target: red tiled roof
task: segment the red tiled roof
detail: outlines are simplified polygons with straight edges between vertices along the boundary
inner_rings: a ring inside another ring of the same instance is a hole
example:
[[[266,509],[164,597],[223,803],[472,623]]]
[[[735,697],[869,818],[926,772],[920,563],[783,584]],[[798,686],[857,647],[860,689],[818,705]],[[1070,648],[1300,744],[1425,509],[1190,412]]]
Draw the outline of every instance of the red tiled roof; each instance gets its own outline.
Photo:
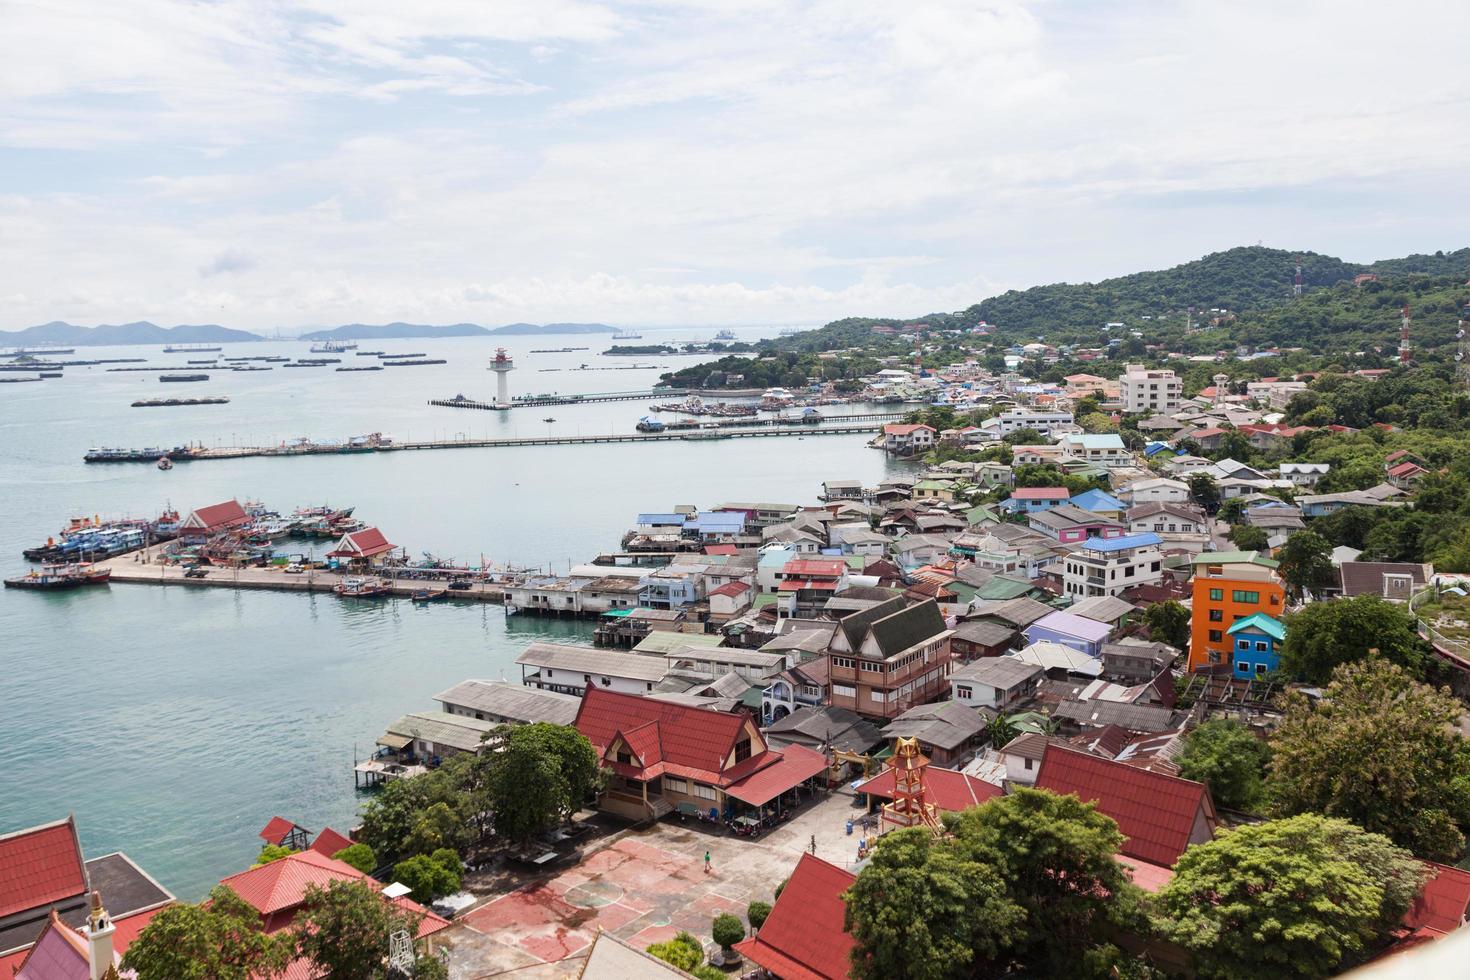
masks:
[[[646,768],[664,760],[660,740],[660,728],[658,722],[650,721],[640,725],[620,732],[623,741],[628,747],[633,756],[638,760],[642,767]]]
[[[762,768],[730,785],[727,789],[728,794],[752,806],[762,806],[782,793],[821,773],[829,767],[826,758],[822,753],[798,744],[794,744],[780,750],[777,763]]]
[[[838,583],[830,581],[820,581],[808,579],[793,579],[783,579],[778,586],[778,591],[789,592],[804,590],[826,590],[833,591],[837,589]]]
[[[744,582],[730,582],[709,591],[708,596],[722,596],[734,598],[738,598],[745,594],[751,587]]]
[[[194,510],[183,522],[184,526],[191,528],[210,529],[241,523],[249,520],[248,516],[239,502],[234,499]]]
[[[69,817],[64,820],[0,836],[0,917],[31,909],[39,908],[60,900],[85,893],[88,887],[74,821]]]
[[[926,429],[932,432],[935,431],[932,427],[926,425],[916,424],[888,424],[883,427],[884,433],[894,435],[906,435],[911,434],[917,430]]]
[[[786,563],[782,570],[784,574],[807,577],[840,577],[846,569],[845,561],[834,559],[795,559]]]
[[[804,852],[757,936],[735,945],[739,952],[784,980],[845,980],[850,971],[850,955],[854,939],[844,931],[845,905],[841,896],[857,879],[849,872]]]
[[[258,836],[271,845],[279,845],[293,830],[298,829],[298,825],[280,816],[273,816]]]
[[[326,553],[330,557],[368,558],[391,551],[395,546],[388,541],[379,529],[372,527],[345,534],[333,551]]]
[[[1004,795],[1004,791],[998,786],[960,772],[930,765],[925,771],[926,799],[942,811],[957,812],[986,802],[991,799]],[[895,791],[895,772],[890,766],[871,779],[857,787],[858,791],[886,799],[893,799]]]
[[[1415,473],[1423,473],[1427,471],[1410,460],[1387,469],[1388,476],[1400,476],[1409,475]]]
[[[1125,855],[1118,855],[1116,860],[1124,869],[1134,884],[1149,893],[1156,893],[1169,883],[1174,873],[1172,869]]]
[[[155,916],[169,905],[165,905],[135,913],[112,920],[115,928],[114,941],[115,952],[121,956]],[[5,976],[0,971],[0,978]]]
[[[1427,928],[1443,933],[1452,932],[1460,928],[1470,907],[1470,873],[1459,869],[1431,862],[1424,862],[1433,875],[1425,884],[1417,900],[1405,916],[1403,923],[1409,929]]]
[[[655,724],[663,762],[662,771],[723,785],[738,777],[737,767],[723,773],[724,765],[744,731],[748,716],[743,713],[718,712],[589,686],[583,697],[573,724],[602,754],[620,732],[626,734],[651,723]],[[762,743],[757,742],[752,748],[761,748],[746,763],[761,759],[767,764],[776,761],[774,754],[766,752]]]
[[[732,544],[713,544],[704,546],[703,550],[704,554],[709,556],[726,555],[733,555],[737,554],[738,550],[736,546]]]
[[[328,826],[313,841],[307,849],[329,857],[333,857],[342,850],[352,845],[353,841]]]
[[[1034,487],[1032,488],[1019,488],[1011,492],[1011,498],[1025,500],[1063,500],[1070,499],[1070,491],[1064,487]]]
[[[1098,811],[1114,819],[1125,837],[1122,854],[1171,868],[1188,845],[1202,807],[1212,830],[1216,816],[1207,788],[1200,783],[1126,765],[1074,750],[1050,744],[1045,751],[1035,786],[1063,795],[1074,794],[1081,800],[1095,802]]]

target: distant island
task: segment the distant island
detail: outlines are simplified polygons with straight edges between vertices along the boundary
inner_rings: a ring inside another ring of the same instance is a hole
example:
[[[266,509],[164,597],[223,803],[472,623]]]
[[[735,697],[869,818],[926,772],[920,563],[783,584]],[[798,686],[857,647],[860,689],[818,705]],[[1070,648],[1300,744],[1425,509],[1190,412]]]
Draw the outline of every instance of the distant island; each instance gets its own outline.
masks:
[[[61,321],[53,321],[16,331],[0,331],[0,347],[24,347],[41,345],[90,346],[253,342],[269,339],[258,334],[211,324],[164,327],[145,321],[116,325],[81,326]],[[395,322],[386,324],[352,324],[302,333],[298,339],[307,341],[401,339],[504,335],[515,336],[617,333],[618,328],[600,323],[554,323],[546,324],[514,323],[490,329],[476,324],[429,325]]]

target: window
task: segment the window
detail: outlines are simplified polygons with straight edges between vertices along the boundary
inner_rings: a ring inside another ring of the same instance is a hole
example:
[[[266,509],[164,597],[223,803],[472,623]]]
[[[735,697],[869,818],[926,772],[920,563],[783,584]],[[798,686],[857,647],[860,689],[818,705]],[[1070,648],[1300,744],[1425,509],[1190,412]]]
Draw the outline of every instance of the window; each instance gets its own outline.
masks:
[[[735,744],[734,757],[736,764],[751,757],[752,751],[751,739],[745,738]]]
[[[1275,606],[1280,604],[1280,596],[1274,594],[1269,597],[1269,605]]]
[[[626,765],[630,765],[632,762],[632,758],[630,753],[626,751],[619,751],[616,758],[618,763]]]
[[[1223,633],[1219,630],[1210,630],[1208,633],[1209,642],[1217,643],[1222,641]]]
[[[959,700],[973,700],[973,688],[967,685],[957,685],[955,688],[955,698]]]
[[[715,800],[717,797],[717,791],[712,787],[698,783],[692,783],[692,795],[698,798],[709,800]]]
[[[1256,591],[1233,590],[1232,595],[1232,601],[1239,603],[1259,604],[1260,600],[1260,593]]]
[[[1209,599],[1212,601],[1223,601],[1223,589],[1210,589],[1208,595]]]
[[[888,700],[888,696],[886,692],[878,690],[874,690],[870,692],[870,697],[873,702],[881,704],[886,702]]]
[[[1223,622],[1223,611],[1219,609],[1211,609],[1209,612],[1209,622]]]
[[[1256,675],[1259,677],[1263,677],[1267,675],[1268,671],[1268,665],[1264,663],[1258,663],[1256,666]]]
[[[1268,643],[1264,641],[1256,641],[1255,648],[1257,652],[1266,652],[1268,649]]]
[[[1033,760],[1027,757],[1024,761],[1024,771],[1031,771],[1033,768]]]
[[[832,695],[842,697],[855,697],[856,691],[854,687],[840,684],[832,684]]]

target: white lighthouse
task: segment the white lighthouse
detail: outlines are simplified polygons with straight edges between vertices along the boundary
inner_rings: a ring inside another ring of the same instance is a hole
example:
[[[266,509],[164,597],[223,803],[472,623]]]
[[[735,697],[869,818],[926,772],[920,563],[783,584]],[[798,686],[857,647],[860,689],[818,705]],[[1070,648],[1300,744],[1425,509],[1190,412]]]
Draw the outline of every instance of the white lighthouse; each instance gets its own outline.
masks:
[[[495,356],[489,365],[489,369],[497,374],[497,383],[496,406],[500,408],[510,408],[510,398],[508,392],[508,373],[514,369],[513,361],[504,348],[497,348]]]

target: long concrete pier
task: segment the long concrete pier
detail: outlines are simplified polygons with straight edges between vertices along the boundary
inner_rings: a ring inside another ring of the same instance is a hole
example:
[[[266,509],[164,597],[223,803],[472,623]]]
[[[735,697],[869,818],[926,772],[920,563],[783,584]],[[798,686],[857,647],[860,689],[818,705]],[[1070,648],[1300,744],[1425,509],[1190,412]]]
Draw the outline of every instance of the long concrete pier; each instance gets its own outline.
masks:
[[[630,432],[593,435],[478,438],[394,442],[368,447],[348,447],[337,445],[290,445],[259,447],[224,447],[195,449],[185,454],[166,451],[176,463],[217,459],[234,459],[252,457],[290,457],[465,448],[504,448],[536,446],[702,441],[731,438],[831,436],[876,433],[883,423],[874,421],[847,425],[835,420],[817,424],[735,428],[723,426],[705,429],[652,433]],[[138,450],[103,458],[87,455],[85,462],[132,462],[155,463],[160,453]]]

